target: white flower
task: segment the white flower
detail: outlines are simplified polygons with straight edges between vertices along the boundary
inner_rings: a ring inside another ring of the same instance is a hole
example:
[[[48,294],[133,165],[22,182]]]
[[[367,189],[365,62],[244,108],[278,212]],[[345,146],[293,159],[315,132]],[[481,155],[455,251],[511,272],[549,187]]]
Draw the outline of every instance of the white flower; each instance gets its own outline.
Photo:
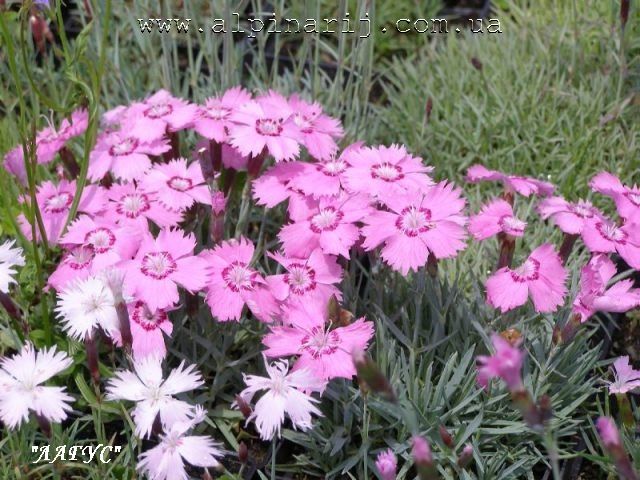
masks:
[[[67,417],[67,412],[72,409],[67,402],[74,401],[72,397],[66,394],[64,387],[52,387],[39,385],[72,365],[72,360],[63,352],[56,352],[56,348],[46,349],[36,352],[31,344],[26,344],[19,353],[11,357],[5,357],[0,362],[0,418],[8,427],[13,429],[28,419],[28,415],[30,410],[52,422],[60,422]]]
[[[163,379],[161,364],[162,358],[155,355],[150,355],[134,361],[134,371],[125,370],[117,372],[114,378],[110,379],[107,388],[107,398],[111,400],[127,400],[137,402],[132,414],[136,427],[136,434],[141,437],[150,436],[156,416],[160,414],[160,420],[165,428],[179,422],[189,422],[194,416],[194,408],[186,402],[172,398],[176,394],[192,390],[204,384],[200,373],[195,370],[195,365],[184,366],[184,362],[170,372],[167,378]]]
[[[12,248],[16,241],[10,240],[0,245],[0,292],[7,293],[11,283],[15,283],[15,279],[12,276],[16,274],[16,270],[12,267],[25,265],[25,260],[22,254],[22,249],[18,248]]]
[[[312,414],[320,416],[322,412],[313,404],[319,401],[301,391],[322,391],[327,383],[316,377],[306,368],[289,373],[287,362],[277,361],[270,365],[265,358],[265,366],[269,377],[261,377],[253,375],[243,375],[247,388],[239,394],[246,402],[250,402],[256,392],[263,390],[267,390],[257,402],[251,415],[246,421],[254,420],[257,429],[263,440],[271,440],[276,433],[280,437],[280,430],[286,414],[290,417],[294,429],[308,430],[311,426]]]
[[[118,319],[114,301],[113,293],[103,279],[95,277],[88,278],[71,283],[58,296],[57,306],[55,310],[63,324],[63,329],[71,336],[79,340],[84,340],[92,335],[97,328],[102,328],[109,336],[118,329]]]
[[[176,422],[169,426],[165,426],[166,430],[165,434],[160,435],[160,443],[155,447],[143,453],[138,464],[137,469],[153,480],[184,480],[188,478],[184,465],[185,461],[192,465],[200,467],[216,467],[220,464],[215,457],[223,457],[223,452],[210,436],[192,436],[186,435],[187,431],[201,421],[205,414],[201,407],[196,407],[196,418],[186,422]]]

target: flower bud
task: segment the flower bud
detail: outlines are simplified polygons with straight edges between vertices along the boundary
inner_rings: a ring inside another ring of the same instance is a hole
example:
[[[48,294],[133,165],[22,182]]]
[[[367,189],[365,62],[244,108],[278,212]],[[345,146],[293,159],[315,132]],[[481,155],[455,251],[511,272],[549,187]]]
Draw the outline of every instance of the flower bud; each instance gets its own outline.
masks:
[[[363,382],[370,390],[379,394],[388,401],[396,403],[397,399],[394,391],[389,381],[370,357],[362,350],[357,349],[352,352],[354,365],[356,369],[359,381]]]
[[[245,464],[248,462],[249,454],[248,448],[246,444],[245,443],[241,441],[239,444],[238,451],[238,458],[240,462],[240,463]]]
[[[240,395],[236,395],[235,400],[235,404],[246,419],[247,419],[252,415],[253,411],[251,407]]]
[[[451,435],[444,426],[445,425],[440,425],[439,428],[439,433],[442,440],[445,445],[449,448],[453,448],[455,444]]]
[[[470,444],[466,444],[458,457],[457,462],[458,466],[462,468],[466,468],[472,460],[473,456],[473,448]]]
[[[438,478],[437,471],[434,464],[431,450],[429,444],[425,438],[415,434],[412,438],[412,455],[420,480],[434,480]]]

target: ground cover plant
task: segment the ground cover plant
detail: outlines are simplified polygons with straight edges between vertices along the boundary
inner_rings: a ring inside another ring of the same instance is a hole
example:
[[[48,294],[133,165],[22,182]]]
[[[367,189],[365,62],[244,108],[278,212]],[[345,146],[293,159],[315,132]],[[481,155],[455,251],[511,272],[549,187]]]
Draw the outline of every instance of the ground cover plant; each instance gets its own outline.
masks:
[[[1,152],[0,335],[0,475],[4,478],[603,478],[636,478],[640,465],[638,434],[640,263],[640,191],[638,187],[638,25],[623,2],[582,2],[500,5],[503,37],[434,35],[418,44],[354,36],[286,38],[264,32],[251,42],[229,33],[204,40],[196,33],[153,36],[135,32],[138,16],[230,17],[235,10],[317,18],[335,11],[334,5],[248,2],[211,6],[198,2],[77,2],[69,12],[58,2],[27,2],[2,6]],[[406,15],[408,8],[363,2],[338,2],[337,14],[369,15],[381,22]]]

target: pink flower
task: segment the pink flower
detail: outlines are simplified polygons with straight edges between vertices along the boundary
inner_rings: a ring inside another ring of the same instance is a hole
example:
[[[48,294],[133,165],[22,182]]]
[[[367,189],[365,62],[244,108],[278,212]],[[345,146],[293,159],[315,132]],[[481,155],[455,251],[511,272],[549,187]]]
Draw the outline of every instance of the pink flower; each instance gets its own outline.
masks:
[[[520,267],[513,269],[506,267],[501,268],[490,277],[486,283],[488,303],[495,308],[499,308],[504,313],[526,303],[528,296],[531,296],[536,312],[551,312],[556,310],[562,303],[567,290],[565,284],[567,273],[552,245],[545,243],[534,250],[527,259]]]
[[[573,312],[579,314],[582,322],[584,322],[597,311],[612,312],[625,312],[634,308],[640,304],[640,289],[633,289],[633,279],[623,280],[608,288],[607,285],[617,272],[616,267],[612,261],[604,254],[598,254],[593,256],[586,266],[582,268],[580,283],[580,290],[573,304]]]
[[[98,141],[90,156],[90,161],[88,173],[88,177],[95,181],[101,180],[108,172],[112,172],[116,178],[129,181],[139,179],[152,167],[150,156],[157,156],[171,149],[167,139],[158,139],[147,141],[143,141],[129,130],[121,130],[103,135]]]
[[[277,311],[277,306],[275,301],[269,293],[265,291],[265,281],[262,277],[254,268],[250,267],[254,253],[254,244],[242,236],[238,241],[234,239],[223,242],[212,250],[207,251],[200,254],[208,266],[207,294],[206,299],[211,309],[212,315],[220,321],[240,320],[244,306],[247,305],[258,318],[264,321],[270,321],[270,316]]]
[[[483,206],[480,213],[471,217],[469,223],[469,232],[478,240],[483,240],[499,233],[503,233],[512,237],[521,237],[527,224],[515,217],[512,207],[506,200],[499,199]]]
[[[560,197],[556,196],[542,200],[538,206],[538,210],[543,219],[551,218],[562,232],[569,234],[581,234],[587,220],[593,218],[602,218],[602,213],[588,201],[580,200],[576,203],[571,203]]]
[[[623,184],[618,178],[611,174],[606,172],[601,172],[591,180],[590,185],[593,190],[611,197],[614,201],[619,215],[627,221],[631,221],[635,223],[640,223],[640,188],[636,184],[632,187]]]
[[[616,359],[613,364],[614,370],[614,382],[608,382],[609,394],[624,394],[637,388],[640,388],[640,370],[634,370],[631,366],[629,360],[629,356],[621,356]]]
[[[322,108],[317,102],[309,103],[301,99],[296,95],[289,97],[289,105],[293,111],[292,118],[294,124],[298,131],[298,137],[311,156],[319,160],[326,160],[334,156],[337,151],[336,139],[341,138],[344,133],[341,125],[339,121],[323,113]]]
[[[37,189],[36,197],[44,225],[45,232],[49,243],[56,244],[67,220],[76,190],[76,182],[72,181],[61,180],[57,186],[50,181],[43,182]],[[96,185],[86,185],[83,190],[78,209],[78,213],[86,213],[90,215],[95,215],[104,210],[106,201],[104,190]],[[32,227],[24,215],[19,215],[19,221],[22,231],[28,239],[32,239]],[[40,240],[40,232],[36,223],[36,238]]]
[[[615,423],[610,417],[603,417],[598,417],[596,424],[600,437],[606,449],[617,448],[622,447],[622,444],[619,432]]]
[[[291,258],[278,254],[269,255],[285,267],[286,273],[268,276],[266,280],[270,290],[279,302],[289,301],[299,302],[316,301],[325,304],[333,294],[340,300],[342,294],[335,285],[341,282],[342,270],[336,261],[336,257],[323,254],[320,249],[316,249],[310,255],[308,259]]]
[[[397,460],[395,455],[391,449],[388,449],[379,453],[376,459],[375,465],[383,480],[396,480],[397,464]]]
[[[63,255],[55,271],[49,277],[47,283],[57,291],[60,292],[73,280],[83,280],[93,273],[95,273],[93,267],[93,261],[95,254],[91,246],[80,245],[73,247]]]
[[[256,393],[262,390],[267,390],[256,403],[253,412],[246,422],[255,421],[255,426],[263,440],[272,440],[276,434],[279,438],[286,414],[290,417],[293,428],[305,431],[312,427],[312,415],[320,416],[321,412],[315,405],[319,401],[305,393],[309,391],[322,391],[327,384],[306,370],[299,370],[289,373],[287,363],[279,361],[269,364],[264,358],[268,377],[263,377],[243,374],[244,383],[248,386],[240,394],[241,398],[248,404]]]
[[[228,141],[228,133],[233,125],[231,118],[232,114],[241,106],[251,100],[251,96],[249,92],[241,87],[235,87],[227,90],[221,97],[214,97],[207,99],[204,106],[198,107],[198,111],[194,123],[194,129],[201,135],[208,139],[221,143]]]
[[[167,310],[159,309],[152,312],[142,301],[136,301],[127,306],[129,315],[132,338],[132,348],[134,359],[139,359],[149,356],[154,356],[160,358],[164,358],[167,352],[166,348],[164,335],[171,336],[173,329],[173,323],[169,320]],[[114,343],[120,347],[122,344],[122,340],[119,330],[113,337]]]
[[[142,102],[133,103],[127,110],[124,125],[133,137],[146,142],[151,142],[159,139],[169,132],[174,132],[185,129],[191,125],[197,116],[197,106],[172,96],[167,90],[160,90]]]
[[[202,258],[192,255],[196,242],[193,234],[186,235],[180,230],[165,230],[161,230],[156,240],[149,235],[144,239],[134,260],[127,263],[125,288],[137,298],[145,302],[151,310],[167,308],[179,302],[178,285],[193,293],[204,288],[207,280],[206,263]]]
[[[461,196],[461,190],[446,182],[442,182],[428,189],[424,196],[398,196],[385,201],[391,211],[377,211],[363,219],[365,226],[361,229],[365,239],[363,246],[366,250],[372,250],[384,242],[381,254],[382,258],[394,269],[406,276],[411,268],[416,270],[426,264],[430,252],[437,258],[447,258],[455,256],[459,251],[465,248],[465,236],[464,225],[467,218],[461,213],[466,201]]]
[[[24,185],[26,185],[28,181],[24,160],[23,149],[22,145],[18,145],[5,154],[4,161],[4,166],[5,170],[15,177]]]
[[[295,191],[290,184],[291,180],[304,172],[307,164],[301,162],[293,161],[294,162],[278,163],[270,168],[252,182],[252,186],[253,196],[257,204],[272,208],[291,197]]]
[[[428,442],[424,437],[417,435],[413,435],[411,440],[412,448],[412,455],[414,462],[418,465],[427,465],[432,464],[433,460],[432,452],[430,446]]]
[[[60,243],[69,246],[89,246],[93,252],[92,271],[96,273],[103,268],[115,265],[121,261],[131,259],[135,254],[141,242],[141,231],[129,227],[116,225],[109,221],[98,217],[94,219],[86,215],[82,215],[71,224],[66,234],[60,239]]]
[[[88,125],[88,113],[86,109],[77,109],[71,115],[71,122],[67,118],[63,119],[58,130],[55,129],[53,125],[46,128],[39,132],[36,138],[37,159],[38,163],[42,164],[51,162],[55,156],[65,145],[70,139],[85,132]]]
[[[471,183],[477,183],[483,181],[500,181],[504,184],[506,191],[514,191],[524,196],[528,197],[532,194],[540,196],[547,196],[552,194],[555,188],[551,183],[527,177],[505,174],[498,171],[488,169],[481,165],[473,165],[467,169],[467,181]]]
[[[392,145],[393,146],[364,147],[350,151],[345,157],[350,166],[345,173],[346,187],[348,191],[356,193],[366,193],[382,201],[403,194],[413,194],[417,195],[428,189],[434,183],[428,175],[434,168],[424,166],[421,158],[410,155],[404,146]]]
[[[349,166],[345,158],[352,152],[362,147],[363,143],[359,142],[349,146],[337,157],[333,157],[324,161],[312,163],[303,163],[301,172],[290,179],[289,187],[295,191],[299,191],[303,194],[319,198],[323,196],[335,196],[340,194],[343,190],[346,180],[346,173]]]
[[[267,152],[274,157],[276,161],[292,160],[299,155],[298,131],[291,117],[292,112],[286,100],[274,92],[270,92],[254,101],[250,101],[240,106],[230,117],[234,124],[231,126],[229,136],[231,145],[240,151],[241,155],[250,155],[257,156],[266,148]]]
[[[513,346],[506,340],[497,334],[493,334],[491,338],[495,353],[490,356],[486,356],[482,355],[477,357],[478,367],[477,381],[483,388],[487,387],[489,381],[493,378],[502,378],[510,391],[520,391],[523,387],[521,374],[522,364],[526,353],[516,346]]]
[[[190,207],[196,202],[210,205],[211,197],[209,189],[204,180],[200,166],[196,161],[187,166],[187,159],[181,158],[166,163],[154,166],[141,180],[141,185],[144,190],[157,193],[157,198],[168,210],[181,211]]]
[[[612,221],[603,217],[596,217],[590,219],[586,222],[582,232],[582,237],[585,244],[590,251],[594,253],[608,253],[617,252],[629,265],[635,269],[640,269],[640,224],[626,224],[619,226]]]
[[[170,210],[163,206],[159,201],[157,193],[149,192],[131,183],[121,184],[114,184],[108,191],[109,205],[105,217],[112,222],[121,225],[126,225],[144,232],[148,231],[148,219],[160,227],[165,228],[175,226],[182,220],[182,213]]]
[[[365,219],[371,210],[368,197],[356,194],[351,196],[346,195],[334,198],[321,198],[316,207],[307,212],[302,211],[300,216],[291,215],[294,222],[282,227],[278,236],[287,255],[293,257],[308,257],[315,248],[321,248],[324,253],[342,256],[349,259],[349,250],[358,240],[360,236],[360,230],[355,223]]]
[[[224,143],[222,146],[222,165],[227,168],[231,168],[238,171],[242,171],[247,169],[248,165],[249,157],[240,153],[237,149],[233,147],[228,144]]]
[[[264,353],[268,357],[279,357],[293,355],[299,355],[293,370],[307,369],[319,378],[327,380],[338,377],[351,379],[357,372],[351,359],[353,350],[365,350],[374,332],[373,323],[368,321],[363,317],[344,327],[333,328],[329,322],[326,302],[310,301],[297,304],[284,309],[284,326],[271,326],[271,332],[263,338],[263,343],[267,348]]]

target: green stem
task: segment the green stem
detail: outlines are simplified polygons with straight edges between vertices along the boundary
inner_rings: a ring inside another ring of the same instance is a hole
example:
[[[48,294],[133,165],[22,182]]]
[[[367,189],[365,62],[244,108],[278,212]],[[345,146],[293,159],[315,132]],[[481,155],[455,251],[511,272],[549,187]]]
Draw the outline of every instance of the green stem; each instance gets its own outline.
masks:
[[[553,479],[556,480],[562,480],[560,472],[557,447],[553,434],[550,428],[546,428],[544,438],[548,456],[552,467]]]

